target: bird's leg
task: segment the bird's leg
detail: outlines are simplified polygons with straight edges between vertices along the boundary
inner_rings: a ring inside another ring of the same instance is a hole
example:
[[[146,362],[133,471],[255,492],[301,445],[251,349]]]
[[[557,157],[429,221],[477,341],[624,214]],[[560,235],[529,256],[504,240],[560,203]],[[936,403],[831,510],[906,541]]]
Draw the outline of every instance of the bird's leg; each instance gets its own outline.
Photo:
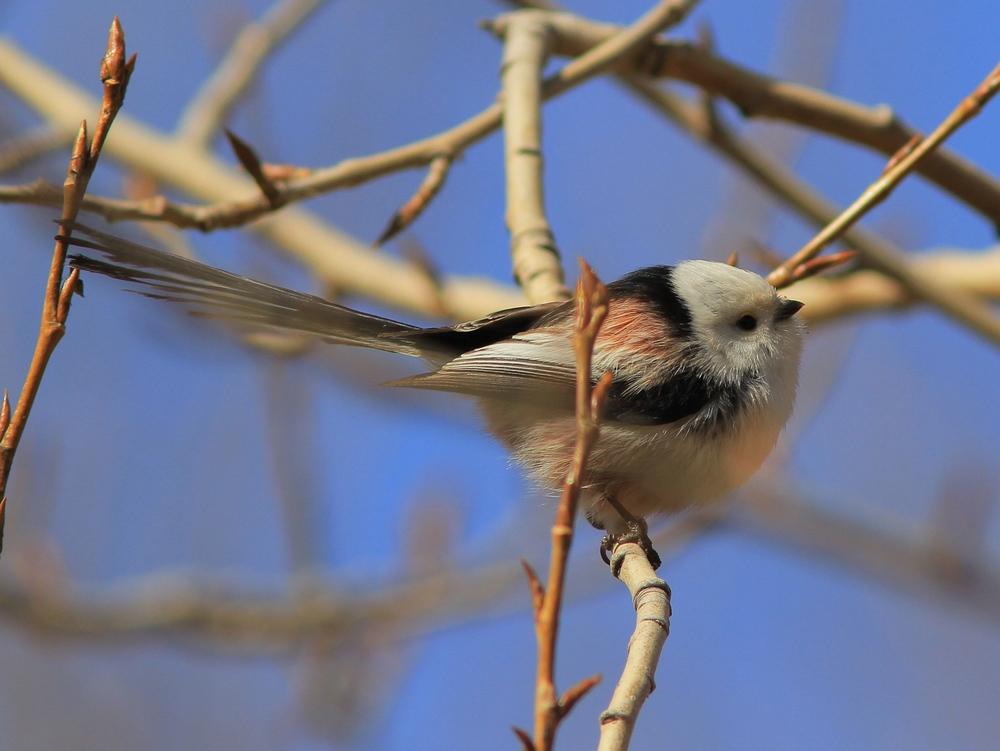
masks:
[[[656,570],[660,567],[662,562],[660,557],[654,548],[648,533],[648,525],[645,519],[633,515],[612,496],[607,496],[603,499],[620,515],[625,522],[625,531],[618,534],[607,533],[601,542],[600,555],[606,565],[610,565],[610,555],[618,544],[625,542],[633,542],[639,545],[645,554],[652,568]]]

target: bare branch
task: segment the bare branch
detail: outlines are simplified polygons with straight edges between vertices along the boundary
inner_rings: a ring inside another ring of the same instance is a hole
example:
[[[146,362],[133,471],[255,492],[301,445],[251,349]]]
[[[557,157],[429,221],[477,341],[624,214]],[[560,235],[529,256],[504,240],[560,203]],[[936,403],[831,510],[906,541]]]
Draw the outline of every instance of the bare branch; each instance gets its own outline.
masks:
[[[3,523],[6,507],[6,489],[13,461],[48,363],[65,330],[72,295],[77,289],[79,274],[75,269],[63,282],[63,273],[72,223],[76,217],[108,132],[123,102],[129,78],[135,65],[135,54],[126,61],[124,32],[116,15],[110,27],[105,55],[100,70],[100,77],[103,84],[103,100],[93,135],[88,144],[86,120],[80,123],[64,181],[60,227],[55,243],[44,295],[40,326],[32,358],[12,416],[8,403],[5,408],[8,414],[0,441],[0,547],[3,539]]]
[[[814,257],[875,206],[884,201],[900,182],[962,125],[974,117],[1000,88],[1000,65],[998,65],[976,89],[958,105],[930,135],[914,146],[912,142],[905,143],[898,153],[893,155],[882,175],[863,192],[861,196],[798,251],[769,275],[769,281],[777,287],[788,285],[797,266]]]
[[[524,730],[516,726],[512,726],[512,730],[522,744],[523,751],[535,751],[535,746],[529,734]]]
[[[555,686],[555,655],[567,565],[579,497],[583,484],[589,454],[599,435],[599,417],[604,398],[611,383],[611,373],[605,373],[596,386],[592,387],[591,368],[594,345],[608,311],[608,292],[586,263],[581,260],[581,275],[576,292],[576,325],[573,341],[576,360],[576,412],[577,436],[571,469],[565,481],[552,530],[548,581],[543,591],[541,604],[537,607],[537,591],[533,584],[533,598],[536,602],[536,636],[538,644],[538,663],[536,672],[534,746],[539,751],[550,751],[560,722],[568,710],[560,701]],[[578,688],[573,703],[588,688]]]
[[[706,51],[695,43],[657,38],[630,57],[617,61],[616,72],[648,77],[663,77],[686,81],[715,96],[729,100],[746,116],[783,120],[892,155],[914,137],[914,129],[902,122],[888,106],[868,107],[808,86],[780,80],[760,74]],[[916,168],[918,172],[986,217],[996,226],[1000,226],[1000,182],[976,166],[945,148],[933,153]],[[592,21],[567,13],[552,13],[549,22],[556,32],[551,54],[574,57],[607,39],[621,27]]]
[[[250,145],[228,129],[224,129],[225,134],[232,149],[244,170],[250,175],[258,186],[272,208],[278,208],[282,205],[279,191],[272,180],[263,169],[262,164],[254,149]]]
[[[544,601],[545,597],[545,590],[533,567],[526,560],[522,559],[521,564],[529,583],[531,594],[533,615],[537,624]]]
[[[375,242],[375,246],[381,246],[407,228],[420,216],[444,185],[452,163],[452,159],[444,155],[431,161],[424,179],[413,196],[399,209],[392,216],[384,229]]]
[[[601,714],[599,751],[623,751],[627,748],[640,711],[645,700],[655,688],[654,675],[663,646],[669,634],[671,610],[670,589],[664,580],[657,577],[643,549],[633,541],[617,544],[611,558],[611,569],[628,589],[636,611],[636,625],[629,643],[625,666],[607,709]]]
[[[129,218],[165,221],[206,231],[245,224],[273,210],[268,200],[257,192],[248,198],[233,200],[231,196],[247,192],[243,186],[229,182],[225,191],[213,190],[219,181],[203,174],[199,179],[181,174],[181,165],[190,163],[192,172],[203,171],[207,151],[175,138],[160,140],[158,150],[139,149],[137,141],[156,141],[156,134],[144,129],[130,134],[135,138],[126,151],[131,165],[215,203],[203,205],[173,204],[163,198],[137,203],[106,199],[104,204],[108,220]],[[338,189],[352,186],[391,173],[425,165],[442,156],[454,159],[470,146],[498,128],[502,117],[501,104],[495,103],[470,119],[434,136],[370,156],[350,159],[328,168],[314,170],[304,177],[280,184],[280,198],[285,203],[295,202]],[[662,3],[632,26],[607,39],[607,46],[589,51],[547,80],[542,93],[545,99],[558,95],[604,71],[621,55],[628,55],[663,26],[678,22],[696,0],[675,0]],[[30,105],[55,121],[63,116],[66,99],[49,95],[54,89],[73,90],[53,74],[27,58],[8,41],[0,39],[0,79]],[[0,200],[14,201],[26,197],[22,191],[6,191],[0,195]],[[130,133],[132,124],[121,123],[117,129],[119,139]],[[168,179],[165,166],[156,164],[176,156]],[[45,86],[39,89],[32,84],[44,82]],[[286,168],[286,172],[295,173],[294,168]]]
[[[572,710],[576,703],[586,695],[592,689],[601,682],[602,676],[598,674],[587,678],[583,679],[566,691],[559,700],[559,712],[561,717],[567,716]]]
[[[333,641],[361,630],[398,622],[397,638],[412,638],[447,623],[489,612],[515,591],[519,579],[517,569],[509,564],[481,565],[432,574],[362,595],[321,584],[298,588],[287,596],[248,593],[243,589],[163,575],[144,577],[136,585],[105,594],[31,591],[0,580],[0,613],[7,621],[41,635],[75,637],[124,645],[129,638],[197,638],[198,642],[221,650],[288,654],[320,638]]]
[[[296,207],[285,207],[281,212],[248,228],[307,266],[323,284],[329,284],[346,293],[365,296],[401,310],[430,316],[439,315],[442,298],[448,311],[458,319],[470,320],[500,309],[524,304],[524,298],[516,289],[478,278],[447,277],[439,286],[430,282],[421,270],[386,255],[372,253],[370,247],[340,232],[311,213]],[[208,151],[196,149],[147,127],[122,114],[116,120],[115,137],[107,145],[108,155],[125,163],[132,169],[202,199],[229,202],[232,196],[252,194],[252,202],[266,201],[254,184]],[[0,81],[55,126],[78,125],[74,113],[98,105],[71,83],[17,49],[9,40],[0,39]],[[173,203],[161,197],[136,201],[113,199],[94,200],[88,196],[83,207],[101,211],[108,219],[168,219],[181,226],[199,226],[200,207]],[[32,186],[0,189],[0,199],[47,205],[58,205],[50,186],[36,182]]]
[[[708,123],[696,107],[647,82],[630,78],[622,82],[628,89],[697,138],[731,160],[776,196],[813,224],[822,227],[836,219],[837,211],[834,205],[779,163],[762,154],[746,142],[733,135],[719,119]],[[950,289],[939,279],[932,279],[921,273],[918,259],[904,259],[903,252],[876,234],[854,225],[844,231],[843,238],[874,267],[896,279],[910,290],[906,297],[921,297],[957,318],[961,322],[995,341],[992,333],[993,317],[985,306],[975,299],[962,296],[958,290]],[[810,311],[804,311],[806,319],[814,316],[809,302]],[[936,287],[929,296],[924,293],[928,286]],[[839,261],[847,260],[844,256],[838,256]]]
[[[284,41],[322,4],[323,0],[278,0],[259,22],[248,24],[238,35],[216,70],[206,81],[192,99],[183,113],[177,127],[177,138],[188,143],[193,148],[206,148],[234,105],[250,84],[269,55]]]
[[[506,185],[506,221],[510,233],[511,255],[515,278],[531,303],[539,303],[568,298],[560,256],[544,206],[541,109],[542,101],[542,74],[547,60],[550,34],[543,12],[523,11],[512,15],[505,34],[501,67]]]
[[[874,270],[863,269],[837,276],[811,278],[795,284],[795,297],[806,303],[802,313],[811,326],[821,325],[859,314],[905,309],[926,302],[898,281]],[[963,251],[936,251],[914,254],[910,263],[910,268],[924,277],[932,277],[941,285],[947,286],[953,295],[1000,302],[1000,248],[981,253],[971,253]]]
[[[906,154],[900,158],[850,206],[801,249],[769,275],[769,281],[779,287],[789,283],[796,268],[813,257],[851,226],[872,207],[885,198],[902,179],[914,169],[917,164],[959,127],[973,117],[1000,87],[1000,66],[996,67],[976,90],[953,111],[930,136],[914,148],[904,147]],[[858,250],[866,264],[896,279],[913,294],[922,297],[977,333],[995,343],[1000,343],[1000,320],[987,305],[978,300],[955,294],[936,279],[922,275],[907,263],[900,253],[885,249],[857,246]]]

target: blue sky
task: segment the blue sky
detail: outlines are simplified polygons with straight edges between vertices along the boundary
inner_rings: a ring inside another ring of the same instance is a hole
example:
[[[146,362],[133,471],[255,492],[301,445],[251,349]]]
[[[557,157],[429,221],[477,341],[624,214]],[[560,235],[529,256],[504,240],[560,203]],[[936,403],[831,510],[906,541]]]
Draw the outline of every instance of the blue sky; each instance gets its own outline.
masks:
[[[455,517],[458,555],[469,561],[502,540],[506,558],[534,555],[552,503],[526,486],[465,405],[444,399],[404,400],[351,382],[409,368],[387,357],[342,350],[278,366],[160,307],[93,279],[74,311],[29,426],[11,489],[10,544],[50,536],[75,582],[97,588],[161,570],[203,573],[278,588],[290,570],[268,414],[291,412],[278,437],[300,453],[292,469],[298,491],[311,499],[308,535],[313,560],[360,587],[366,569],[388,579],[430,502]],[[834,565],[730,531],[699,540],[665,565],[676,612],[654,694],[641,717],[634,748],[988,748],[1000,732],[995,706],[1000,658],[998,625],[935,600],[897,592]],[[301,659],[243,658],[161,642],[95,646],[38,640],[0,623],[0,737],[18,751],[73,742],[76,748],[410,749],[511,748],[510,724],[529,725],[535,650],[529,615],[520,611],[443,629],[377,658],[381,697],[354,735],[320,731],[302,720],[307,679],[351,680],[350,660],[309,673]],[[996,495],[1000,364],[995,351],[932,313],[924,311],[831,326],[809,337],[802,392],[819,403],[791,449],[790,473],[815,503],[847,516],[914,532],[922,530],[950,472],[963,471]],[[446,128],[486,106],[496,94],[499,46],[474,23],[499,11],[490,1],[422,3],[334,0],[273,59],[251,97],[233,114],[231,125],[272,161],[319,165],[387,148]],[[729,253],[706,239],[735,186],[733,171],[600,79],[545,107],[547,203],[565,257],[586,256],[607,280],[641,265]],[[916,128],[931,129],[996,63],[1000,5],[843,1],[839,14],[790,2],[705,1],[694,17],[710,21],[721,53],[757,69],[796,78],[782,63],[835,45],[824,86],[863,103],[890,103]],[[0,6],[5,35],[94,94],[107,22],[117,12],[139,60],[125,109],[155,127],[168,129],[214,63],[235,21],[261,14],[266,3],[8,1]],[[448,272],[510,279],[500,139],[496,134],[469,150],[413,233]],[[560,645],[560,685],[600,671],[606,681],[576,709],[561,733],[561,748],[590,747],[633,623],[624,593],[610,582],[569,604]],[[51,230],[50,211],[6,206],[4,288],[0,306],[0,383],[16,387],[30,355]],[[911,251],[942,246],[984,248],[995,239],[982,219],[924,181],[910,179],[866,221]],[[845,206],[879,173],[883,157],[824,137],[808,136],[795,152],[795,171]],[[420,178],[407,172],[317,199],[308,207],[360,239],[373,239]],[[190,239],[205,260],[302,287],[310,280],[244,233],[227,232]],[[953,138],[951,148],[1000,175],[997,104]],[[762,239],[787,252],[809,237],[808,227],[779,209]],[[645,11],[647,2],[573,2],[579,13],[625,23]],[[581,532],[575,576],[603,581],[594,532]],[[100,166],[95,191],[117,192],[121,174],[110,161]],[[4,179],[59,176],[63,155]],[[3,95],[4,122],[28,126],[32,116]],[[985,528],[986,549],[996,560],[1000,527],[994,518]],[[757,137],[796,130],[758,122],[747,131]],[[331,689],[309,693],[327,724],[338,719],[322,710]],[[523,539],[508,530],[528,523]]]

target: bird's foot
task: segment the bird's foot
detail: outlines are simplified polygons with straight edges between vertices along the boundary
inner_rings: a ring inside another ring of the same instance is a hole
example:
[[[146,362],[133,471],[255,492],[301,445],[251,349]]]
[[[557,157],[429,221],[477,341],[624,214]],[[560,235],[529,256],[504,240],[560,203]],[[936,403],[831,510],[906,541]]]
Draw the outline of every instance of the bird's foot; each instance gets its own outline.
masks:
[[[601,543],[600,554],[605,564],[612,565],[611,555],[616,547],[623,543],[630,542],[638,544],[646,556],[653,570],[657,570],[662,562],[660,557],[654,548],[648,533],[648,525],[644,519],[633,517],[626,520],[625,532],[617,534],[606,534]],[[612,572],[617,576],[617,571]]]

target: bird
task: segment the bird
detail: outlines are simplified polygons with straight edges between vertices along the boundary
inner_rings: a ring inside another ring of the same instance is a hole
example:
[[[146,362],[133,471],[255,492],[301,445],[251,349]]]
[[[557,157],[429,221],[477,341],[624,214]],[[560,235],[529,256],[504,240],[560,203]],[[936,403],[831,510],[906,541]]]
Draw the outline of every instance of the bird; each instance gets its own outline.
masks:
[[[643,267],[607,284],[608,313],[593,347],[592,370],[595,380],[609,372],[612,380],[602,409],[600,437],[591,453],[579,503],[590,524],[606,532],[601,548],[602,558],[622,539],[638,540],[656,569],[660,563],[647,532],[647,518],[716,501],[746,482],[771,452],[793,409],[805,328],[797,314],[804,303],[784,297],[760,275],[729,264],[688,259],[677,264]],[[421,327],[360,311],[318,297],[242,276],[74,223],[69,243],[84,251],[70,257],[72,267],[124,281],[142,295],[183,305],[192,313],[241,325],[303,333],[331,343],[363,347],[423,359],[428,371],[390,382],[391,386],[449,392],[475,398],[487,428],[540,487],[559,489],[571,468],[576,438],[574,407],[576,368],[572,340],[575,319],[573,301],[553,302],[496,311],[480,319],[449,326]]]

